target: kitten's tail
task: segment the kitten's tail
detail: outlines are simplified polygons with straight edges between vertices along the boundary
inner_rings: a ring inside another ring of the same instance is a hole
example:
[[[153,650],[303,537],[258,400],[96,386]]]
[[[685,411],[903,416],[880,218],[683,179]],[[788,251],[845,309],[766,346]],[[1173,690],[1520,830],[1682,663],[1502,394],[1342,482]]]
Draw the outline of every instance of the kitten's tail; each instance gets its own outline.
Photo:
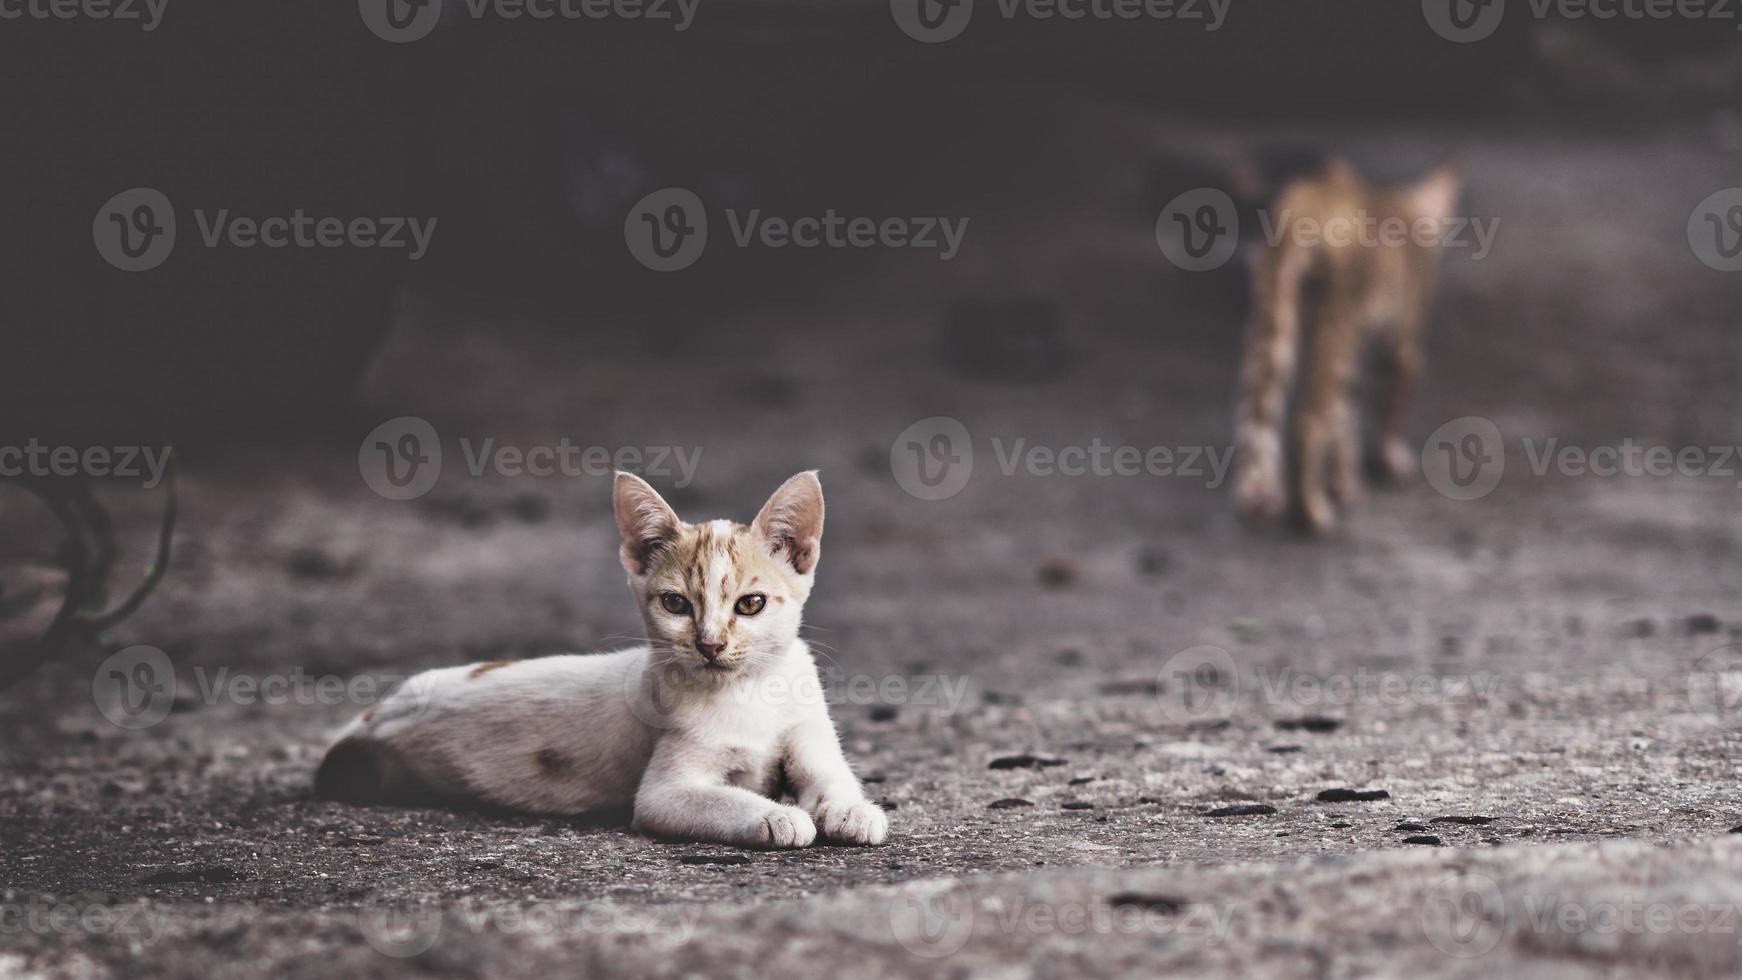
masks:
[[[314,776],[314,793],[320,798],[355,804],[379,802],[383,796],[384,774],[373,746],[366,741],[352,737],[342,737],[326,752]]]
[[[357,805],[425,805],[436,801],[436,796],[398,761],[389,747],[363,734],[354,725],[345,730],[325,754],[314,776],[314,793],[319,798]]]

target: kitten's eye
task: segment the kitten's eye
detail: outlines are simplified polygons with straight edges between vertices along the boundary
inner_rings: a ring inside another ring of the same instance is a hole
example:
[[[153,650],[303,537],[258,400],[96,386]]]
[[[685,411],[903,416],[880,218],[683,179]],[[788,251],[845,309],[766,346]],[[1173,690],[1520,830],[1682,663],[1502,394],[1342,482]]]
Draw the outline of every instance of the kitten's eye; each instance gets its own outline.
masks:
[[[660,595],[660,603],[663,609],[669,613],[676,615],[685,615],[691,611],[691,603],[686,597],[677,593],[667,592]]]
[[[766,596],[759,594],[748,594],[739,598],[734,607],[735,614],[746,616],[753,616],[762,611],[766,604]]]

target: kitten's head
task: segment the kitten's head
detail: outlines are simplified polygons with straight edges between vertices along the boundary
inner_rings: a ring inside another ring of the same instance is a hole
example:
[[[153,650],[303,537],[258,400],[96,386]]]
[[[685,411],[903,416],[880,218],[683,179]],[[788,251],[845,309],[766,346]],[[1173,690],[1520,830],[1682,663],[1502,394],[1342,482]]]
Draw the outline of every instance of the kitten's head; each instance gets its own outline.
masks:
[[[796,638],[820,553],[824,508],[821,486],[814,472],[799,473],[780,486],[749,526],[723,520],[685,524],[651,486],[637,476],[620,472],[614,483],[614,509],[622,540],[620,556],[643,616],[656,663],[668,663],[702,676],[723,677],[770,662]]]

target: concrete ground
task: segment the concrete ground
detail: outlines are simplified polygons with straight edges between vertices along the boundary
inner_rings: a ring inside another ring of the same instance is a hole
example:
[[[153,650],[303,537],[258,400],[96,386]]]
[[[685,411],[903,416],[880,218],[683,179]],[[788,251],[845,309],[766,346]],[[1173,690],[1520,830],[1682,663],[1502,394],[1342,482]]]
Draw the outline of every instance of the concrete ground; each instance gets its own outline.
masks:
[[[1239,315],[1200,279],[1168,268],[1155,244],[1149,161],[1183,147],[1234,147],[1305,124],[1205,126],[1074,93],[966,89],[864,138],[889,193],[854,205],[874,214],[969,216],[958,258],[895,251],[759,257],[750,286],[697,300],[677,273],[660,300],[531,299],[414,273],[394,330],[348,422],[188,449],[173,574],[106,649],[76,649],[0,699],[0,976],[645,975],[1443,977],[1734,976],[1742,967],[1742,810],[1732,781],[1742,732],[1732,681],[1742,629],[1738,465],[1658,478],[1532,471],[1543,445],[1713,447],[1737,443],[1736,277],[1704,266],[1686,239],[1694,205],[1736,181],[1736,117],[1650,119],[1627,127],[1519,120],[1333,124],[1309,130],[1382,166],[1458,150],[1469,177],[1466,213],[1500,220],[1492,255],[1449,257],[1416,438],[1466,415],[1491,419],[1505,439],[1505,476],[1480,500],[1450,500],[1425,479],[1371,497],[1340,532],[1320,542],[1238,525],[1213,475],[1065,476],[1000,468],[1011,444],[1227,450]],[[467,460],[482,442],[521,447],[573,444],[700,451],[693,482],[654,477],[684,515],[748,517],[785,475],[819,467],[830,509],[810,635],[829,671],[846,751],[892,813],[887,847],[771,853],[653,842],[612,824],[444,811],[361,809],[312,800],[308,781],[327,732],[371,699],[294,686],[299,678],[390,679],[425,667],[622,645],[639,630],[617,564],[606,477],[472,475]],[[1065,321],[1042,382],[985,379],[951,357],[944,314],[955,302],[1020,293],[1057,303]],[[443,475],[419,500],[385,500],[359,473],[359,446],[378,423],[409,414],[440,433]],[[902,489],[898,434],[934,415],[958,419],[973,441],[973,471],[955,497],[926,501]],[[173,661],[178,691],[161,723],[123,729],[98,668],[113,647],[159,647]],[[915,159],[902,137],[954,129],[976,148]],[[283,678],[291,696],[264,705],[231,682]],[[149,527],[153,498],[117,497],[125,528]],[[1022,117],[1055,135],[1036,148]]]

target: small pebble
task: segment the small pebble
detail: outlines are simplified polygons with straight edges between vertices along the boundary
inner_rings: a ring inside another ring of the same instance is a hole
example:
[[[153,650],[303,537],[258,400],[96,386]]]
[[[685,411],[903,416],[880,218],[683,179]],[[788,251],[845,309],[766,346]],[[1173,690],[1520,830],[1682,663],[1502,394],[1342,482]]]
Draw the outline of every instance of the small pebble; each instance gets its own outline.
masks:
[[[1108,904],[1117,907],[1131,907],[1168,914],[1176,913],[1189,904],[1186,900],[1176,897],[1130,892],[1116,894],[1108,898]]]
[[[1684,629],[1691,635],[1708,635],[1720,632],[1721,626],[1719,619],[1715,615],[1707,613],[1689,615],[1684,622]]]
[[[988,808],[998,810],[1033,806],[1032,801],[1019,798],[1006,798],[995,801],[990,804]]]
[[[1275,807],[1267,804],[1241,804],[1222,807],[1208,811],[1204,815],[1210,817],[1228,817],[1270,815],[1277,812]]]
[[[1334,732],[1342,725],[1342,720],[1318,716],[1307,716],[1297,719],[1288,719],[1278,720],[1275,724],[1276,728],[1283,731],[1303,731],[1320,734]]]
[[[1361,802],[1388,799],[1391,795],[1385,790],[1371,790],[1359,791],[1341,787],[1324,790],[1317,794],[1317,801],[1330,803],[1343,802]]]
[[[1107,682],[1099,685],[1098,690],[1101,694],[1112,696],[1130,696],[1135,695],[1154,696],[1160,693],[1160,682],[1154,679],[1138,679],[1136,680],[1123,680]]]
[[[525,523],[541,523],[547,519],[551,511],[551,504],[548,498],[536,493],[527,492],[516,495],[510,502],[509,510],[519,520]]]
[[[1172,563],[1171,558],[1166,551],[1154,546],[1145,546],[1139,549],[1135,560],[1136,568],[1140,575],[1152,578],[1164,576],[1170,569]]]
[[[1442,842],[1439,837],[1431,835],[1414,835],[1403,839],[1402,843],[1432,846],[1442,846]]]
[[[1056,589],[1066,587],[1077,579],[1077,569],[1074,563],[1064,557],[1055,557],[1049,559],[1041,565],[1038,573],[1039,581],[1043,586]]]
[[[990,762],[989,768],[993,770],[1005,770],[1021,768],[1041,768],[1065,765],[1067,760],[1060,758],[1047,758],[1024,754],[995,758]]]

